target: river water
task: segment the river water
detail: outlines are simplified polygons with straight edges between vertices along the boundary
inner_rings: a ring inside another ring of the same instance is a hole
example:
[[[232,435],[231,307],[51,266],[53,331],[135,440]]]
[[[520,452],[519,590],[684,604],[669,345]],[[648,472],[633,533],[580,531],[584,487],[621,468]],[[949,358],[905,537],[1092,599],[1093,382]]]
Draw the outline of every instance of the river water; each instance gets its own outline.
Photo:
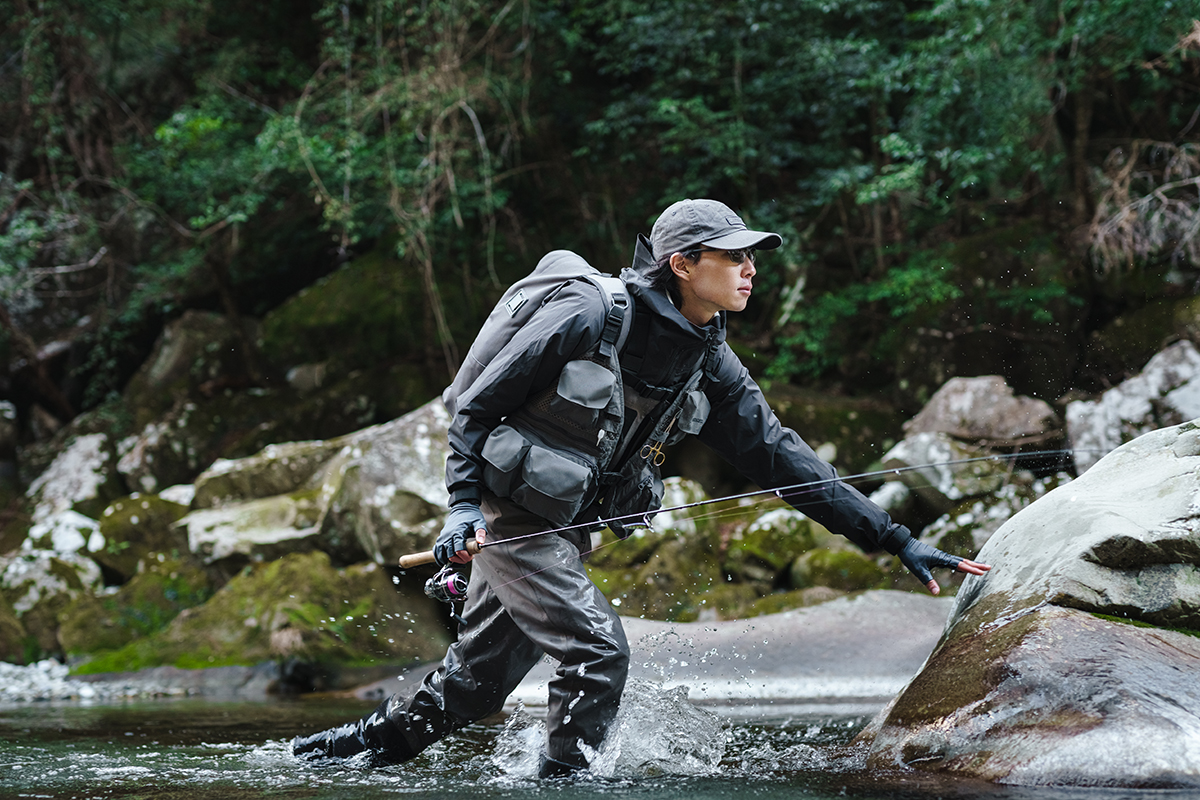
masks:
[[[957,798],[984,800],[1200,800],[1200,793],[998,786],[901,770],[884,773],[864,769],[864,753],[851,741],[882,705],[882,701],[789,704],[784,703],[695,706],[687,700],[687,690],[638,681],[631,683],[614,729],[586,776],[561,782],[535,778],[546,729],[536,710],[517,707],[468,728],[429,749],[413,762],[393,768],[367,769],[350,762],[323,769],[300,763],[290,755],[290,738],[357,718],[375,703],[332,698],[226,703],[186,699],[88,703],[41,702],[0,706],[0,798],[171,798],[238,800],[253,798],[318,798],[324,800],[369,800],[394,797],[535,800],[650,800],[891,798]]]

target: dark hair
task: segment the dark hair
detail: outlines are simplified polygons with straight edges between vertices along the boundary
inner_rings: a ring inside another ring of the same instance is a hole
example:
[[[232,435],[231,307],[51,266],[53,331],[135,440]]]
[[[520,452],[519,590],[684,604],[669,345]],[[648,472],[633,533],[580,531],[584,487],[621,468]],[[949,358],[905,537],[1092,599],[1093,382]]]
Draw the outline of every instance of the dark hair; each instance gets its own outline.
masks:
[[[681,302],[678,290],[676,277],[670,266],[671,254],[656,259],[653,271],[647,275],[651,288],[663,290],[677,303]],[[698,251],[690,250],[681,254],[690,261],[695,262],[699,256]]]

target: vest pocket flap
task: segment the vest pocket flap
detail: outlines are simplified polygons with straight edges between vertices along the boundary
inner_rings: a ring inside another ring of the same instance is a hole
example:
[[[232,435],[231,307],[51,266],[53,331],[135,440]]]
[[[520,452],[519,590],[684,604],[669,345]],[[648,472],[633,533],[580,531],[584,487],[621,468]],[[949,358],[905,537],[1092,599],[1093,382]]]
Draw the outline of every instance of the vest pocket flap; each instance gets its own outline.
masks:
[[[711,409],[711,405],[703,391],[696,390],[689,392],[684,402],[677,422],[679,430],[690,435],[698,434],[707,420]]]
[[[589,409],[598,410],[606,407],[613,393],[616,379],[613,372],[597,363],[585,360],[576,360],[568,363],[563,369],[557,384],[557,394],[566,400]]]
[[[484,460],[499,470],[506,473],[514,471],[520,464],[531,445],[518,431],[510,427],[501,425],[488,436],[481,453]]]
[[[591,469],[542,447],[532,446],[525,461],[523,471],[524,482],[541,495],[567,502],[576,501],[585,493],[591,478]]]

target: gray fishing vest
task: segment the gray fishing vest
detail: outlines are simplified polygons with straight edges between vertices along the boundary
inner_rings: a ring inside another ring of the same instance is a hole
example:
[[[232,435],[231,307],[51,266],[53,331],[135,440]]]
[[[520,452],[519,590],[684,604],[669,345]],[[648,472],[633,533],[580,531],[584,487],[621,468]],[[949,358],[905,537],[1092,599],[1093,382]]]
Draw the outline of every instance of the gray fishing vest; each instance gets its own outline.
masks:
[[[623,382],[619,350],[602,342],[586,357],[566,363],[555,383],[531,398],[525,406],[509,416],[488,436],[482,451],[484,481],[490,490],[561,527],[603,519],[623,539],[633,527],[648,526],[651,513],[661,507],[663,486],[659,470],[662,448],[701,430],[710,410],[703,388],[717,349],[711,344],[687,380],[666,392],[657,386],[658,397],[644,397]],[[621,439],[626,430],[627,396],[650,411]]]

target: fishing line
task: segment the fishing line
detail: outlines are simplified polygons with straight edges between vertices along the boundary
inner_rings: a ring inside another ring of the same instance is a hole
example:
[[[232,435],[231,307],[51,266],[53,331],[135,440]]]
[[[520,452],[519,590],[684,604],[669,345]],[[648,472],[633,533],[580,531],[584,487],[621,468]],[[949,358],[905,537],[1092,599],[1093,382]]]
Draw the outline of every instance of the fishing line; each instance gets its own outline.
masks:
[[[948,466],[954,466],[979,462],[1015,460],[1021,458],[1033,458],[1087,452],[1082,449],[1060,449],[1047,451],[1033,451],[1024,453],[998,454],[882,469],[845,476],[836,476],[769,489],[763,489],[701,500],[658,509],[654,511],[640,512],[589,521],[481,543],[480,549],[519,541],[549,534],[558,534],[576,530],[602,528],[613,523],[640,523],[639,527],[651,528],[651,519],[655,516],[723,502],[738,502],[743,500],[774,495],[785,502],[790,497],[813,493],[826,486]]]
[[[803,513],[800,508],[822,503],[817,497],[803,504],[793,504],[787,499],[815,493],[821,488],[841,482],[845,483],[942,467],[981,462],[1014,461],[1020,458],[1036,458],[1094,451],[1089,449],[1077,448],[982,456],[883,469],[801,483],[787,486],[730,495],[661,508],[653,512],[631,514],[546,530],[482,543],[481,548],[516,542],[549,534],[555,534],[586,528],[597,530],[612,522],[631,520],[643,520],[645,530],[654,531],[648,520],[654,516],[693,509],[724,502],[740,503],[733,507],[717,509],[702,515],[688,515],[687,519],[693,522],[744,515],[772,495],[785,502],[792,508]],[[619,538],[609,542],[601,543],[565,560],[556,561],[500,584],[492,588],[501,588],[554,568],[577,557],[582,559],[608,547],[620,544],[626,540]],[[763,498],[752,503],[741,505],[741,500]],[[1006,484],[1012,473],[1011,467],[1005,477]],[[924,486],[932,486],[934,482],[928,481]]]

